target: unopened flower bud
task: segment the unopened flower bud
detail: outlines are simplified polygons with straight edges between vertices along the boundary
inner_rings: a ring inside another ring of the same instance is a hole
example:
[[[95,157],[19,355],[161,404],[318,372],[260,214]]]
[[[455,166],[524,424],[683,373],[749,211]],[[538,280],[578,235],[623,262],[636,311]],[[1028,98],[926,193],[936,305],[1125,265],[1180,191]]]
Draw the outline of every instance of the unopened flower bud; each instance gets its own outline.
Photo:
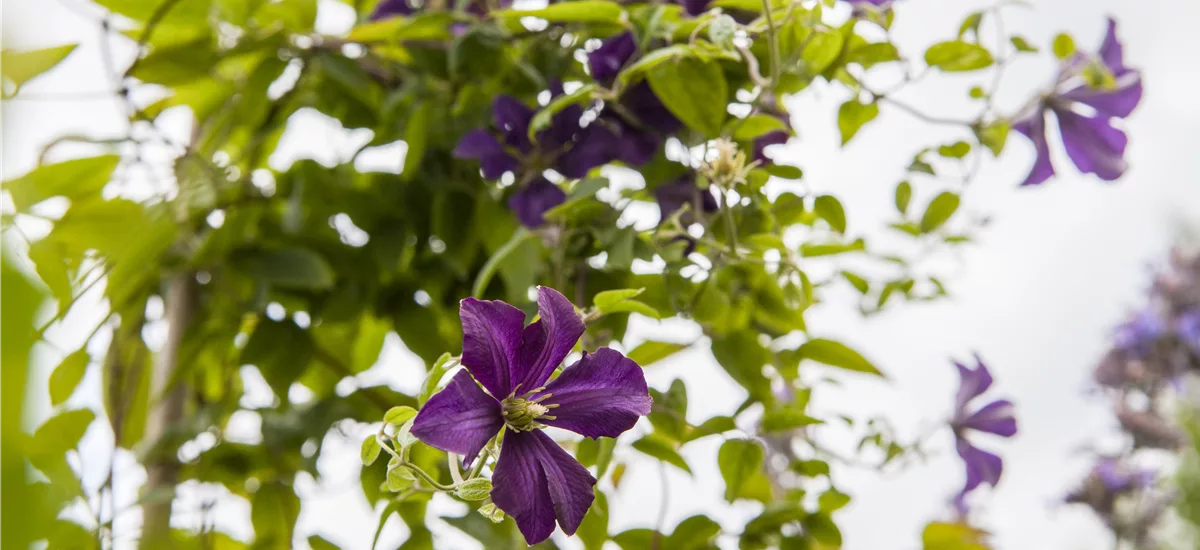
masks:
[[[504,512],[497,507],[492,503],[489,502],[481,506],[478,510],[479,513],[494,523],[499,523],[503,521],[505,516]]]
[[[483,478],[477,478],[464,481],[458,486],[454,494],[461,499],[469,501],[478,501],[483,500],[488,497],[492,488],[492,484],[490,480]]]
[[[737,23],[733,18],[726,14],[722,14],[711,19],[708,29],[708,36],[710,41],[717,46],[726,47],[731,47],[738,27]]]

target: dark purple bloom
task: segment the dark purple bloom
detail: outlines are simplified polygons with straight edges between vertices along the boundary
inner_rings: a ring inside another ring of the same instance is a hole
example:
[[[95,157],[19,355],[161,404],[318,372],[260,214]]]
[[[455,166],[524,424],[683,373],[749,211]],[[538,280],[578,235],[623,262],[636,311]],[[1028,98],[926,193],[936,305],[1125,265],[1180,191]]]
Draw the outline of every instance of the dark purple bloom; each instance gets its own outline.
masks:
[[[607,162],[609,146],[603,141],[605,134],[603,128],[581,127],[580,122],[583,111],[578,105],[569,106],[556,113],[547,128],[536,133],[534,141],[529,138],[530,125],[536,111],[513,97],[502,95],[494,99],[492,107],[494,131],[480,129],[469,132],[461,138],[454,151],[455,157],[477,159],[486,178],[495,180],[508,171],[514,171],[526,164],[526,168],[537,170],[551,167],[567,177],[576,178],[585,176],[588,171]],[[553,98],[565,93],[560,82],[551,82],[550,89]]]
[[[1152,306],[1139,312],[1131,319],[1117,328],[1114,335],[1115,347],[1137,357],[1144,357],[1150,354],[1155,344],[1165,332],[1165,326]]]
[[[966,514],[965,496],[983,483],[995,486],[1001,477],[1003,465],[1000,457],[976,447],[966,438],[969,431],[989,433],[1003,437],[1010,437],[1018,431],[1012,403],[1007,400],[995,400],[973,411],[968,410],[971,401],[984,393],[991,385],[993,380],[985,364],[976,356],[977,367],[972,369],[956,361],[955,365],[960,372],[961,382],[956,396],[954,416],[951,421],[956,445],[956,450],[964,462],[966,470],[966,480],[963,488],[955,498],[955,504],[961,514]]]
[[[638,47],[632,32],[625,32],[603,41],[600,47],[587,54],[588,68],[593,78],[598,82],[606,86],[610,85],[615,79],[620,70],[638,52]]]
[[[684,10],[688,15],[693,16],[701,15],[707,11],[712,0],[678,0],[678,3],[683,6]]]
[[[462,361],[466,368],[456,374],[447,387],[427,401],[413,423],[412,433],[427,444],[443,450],[463,455],[468,466],[487,442],[503,430],[502,449],[492,477],[492,501],[514,519],[530,546],[548,538],[558,523],[566,534],[574,534],[594,498],[595,477],[539,429],[548,426],[570,430],[588,437],[617,437],[650,411],[651,401],[641,367],[615,350],[603,347],[565,368],[558,377],[546,383],[586,329],[574,306],[557,291],[539,286],[538,321],[524,327],[525,313],[502,301],[463,300],[459,309],[464,333]]]
[[[1154,484],[1155,471],[1144,469],[1133,469],[1120,464],[1115,458],[1101,457],[1081,486],[1067,495],[1065,501],[1069,503],[1082,503],[1089,506],[1102,516],[1109,516],[1112,512],[1117,497],[1138,490],[1146,489]]]
[[[753,155],[752,160],[757,161],[761,164],[768,164],[772,162],[771,158],[766,156],[765,151],[766,147],[773,145],[784,144],[789,140],[790,136],[785,130],[775,130],[761,135],[756,138],[753,143]]]
[[[508,202],[509,208],[515,212],[519,221],[525,226],[531,228],[540,227],[544,222],[544,213],[566,201],[566,194],[558,187],[544,178],[539,177],[511,196]]]
[[[610,145],[608,152],[613,159],[618,159],[632,166],[639,166],[650,160],[662,146],[663,135],[678,131],[683,125],[665,106],[652,90],[647,82],[643,80],[625,88],[615,105],[606,106],[596,123],[607,130],[608,135],[604,137]],[[603,85],[610,86],[620,71],[635,59],[638,53],[638,46],[632,33],[626,32],[603,41],[600,47],[588,54],[588,67],[594,79]]]
[[[1096,57],[1080,54],[1065,63],[1058,79],[1058,89],[1035,108],[1031,115],[1014,122],[1013,129],[1029,138],[1034,143],[1036,156],[1033,168],[1022,185],[1036,185],[1045,181],[1055,174],[1050,157],[1045,125],[1045,117],[1051,113],[1057,118],[1061,137],[1068,156],[1081,172],[1094,174],[1106,181],[1115,180],[1123,174],[1127,166],[1123,157],[1127,142],[1124,132],[1112,126],[1111,120],[1128,116],[1140,101],[1142,94],[1141,73],[1124,65],[1122,47],[1116,37],[1116,22],[1110,18],[1105,38]],[[1097,85],[1084,77],[1087,71],[1100,65],[1112,78],[1112,85]],[[1085,109],[1090,110],[1091,114],[1080,113]]]
[[[375,7],[370,17],[370,21],[376,21],[396,16],[406,16],[411,15],[416,11],[409,5],[407,0],[381,0]]]
[[[660,210],[660,223],[664,222],[672,215],[687,205],[690,210],[681,216],[681,223],[685,226],[692,224],[696,219],[695,212],[712,213],[718,211],[718,204],[710,189],[700,189],[695,183],[695,176],[691,174],[686,174],[674,180],[661,184],[654,189],[655,198]]]

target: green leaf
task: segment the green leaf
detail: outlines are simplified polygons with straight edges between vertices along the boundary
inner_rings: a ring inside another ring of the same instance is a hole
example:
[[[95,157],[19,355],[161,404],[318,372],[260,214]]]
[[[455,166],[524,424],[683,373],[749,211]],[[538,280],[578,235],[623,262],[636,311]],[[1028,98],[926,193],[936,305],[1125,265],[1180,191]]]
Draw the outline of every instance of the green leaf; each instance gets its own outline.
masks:
[[[442,354],[431,366],[424,381],[419,395],[418,404],[422,406],[436,392],[442,379],[451,367],[451,356],[448,352]]]
[[[923,532],[922,537],[923,550],[987,550],[988,546],[983,543],[985,532],[961,523],[948,523],[934,522],[927,525]]]
[[[942,226],[945,222],[949,220],[958,208],[960,203],[960,199],[958,195],[952,192],[946,191],[936,196],[928,205],[920,221],[920,228],[923,233],[928,233]]]
[[[725,77],[720,65],[714,61],[704,61],[694,57],[683,57],[674,62],[657,65],[647,72],[647,79],[654,93],[659,97],[670,112],[689,127],[707,138],[719,137],[727,112],[728,93]],[[575,2],[557,6],[567,6]],[[696,84],[703,83],[703,87]]]
[[[839,529],[829,516],[823,513],[809,515],[804,521],[805,530],[818,542],[833,548],[839,548],[842,544],[842,536]]]
[[[894,197],[894,201],[897,211],[902,215],[906,215],[912,194],[912,185],[907,181],[902,181],[896,186]]]
[[[808,416],[801,411],[790,407],[786,407],[765,412],[761,421],[761,428],[764,433],[787,432],[806,426],[823,423],[821,420]]]
[[[66,356],[50,375],[49,380],[49,390],[51,405],[56,406],[66,401],[74,391],[86,373],[90,360],[87,350],[83,348]]]
[[[310,535],[307,540],[311,550],[341,550],[338,546],[317,535]]]
[[[823,195],[816,197],[814,205],[814,211],[819,218],[825,220],[836,233],[844,233],[846,229],[846,217],[844,208],[838,199],[830,195]]]
[[[386,486],[388,491],[393,492],[398,492],[403,491],[411,487],[416,480],[415,476],[409,468],[398,464],[394,457],[389,462],[386,477]],[[470,500],[459,495],[456,490],[456,495],[465,500]],[[468,493],[473,497],[476,493]]]
[[[819,509],[823,512],[830,513],[839,509],[850,503],[851,499],[849,495],[840,492],[832,488],[821,494],[818,500]]]
[[[269,385],[281,399],[287,400],[290,387],[305,371],[314,355],[315,347],[311,336],[292,321],[277,321],[262,319],[255,328],[241,354],[241,363],[255,365]]]
[[[412,17],[394,17],[361,24],[350,31],[347,39],[356,42],[396,42],[426,40],[439,41],[447,39],[450,35],[449,29],[453,20],[452,14],[441,12],[419,14]]]
[[[614,2],[599,0],[581,0],[550,5],[544,8],[533,10],[518,10],[512,9],[493,11],[492,16],[500,18],[538,17],[554,23],[604,23],[615,24],[619,23],[624,12],[620,5]]]
[[[370,466],[377,460],[381,452],[381,448],[376,436],[373,432],[362,441],[360,452],[360,458],[363,466]]]
[[[38,275],[49,290],[54,298],[58,303],[57,309],[60,314],[66,312],[67,308],[73,305],[73,289],[68,271],[67,259],[58,244],[52,239],[41,239],[30,244],[28,251],[29,258],[33,263]]]
[[[385,423],[396,425],[400,425],[415,417],[417,413],[417,411],[411,407],[405,406],[397,406],[390,409],[385,413],[384,420]]]
[[[72,521],[57,518],[47,529],[46,549],[95,550],[100,550],[99,537],[92,531]]]
[[[404,139],[408,147],[404,160],[404,164],[401,174],[401,180],[410,180],[415,176],[425,155],[434,105],[432,102],[421,102],[412,109],[405,127],[405,135]]]
[[[715,416],[690,429],[683,439],[683,443],[687,443],[707,436],[719,434],[737,429],[733,418],[728,416]]]
[[[956,72],[973,71],[991,66],[993,62],[993,55],[983,46],[959,40],[936,43],[925,51],[925,62],[930,66],[949,72]]]
[[[0,73],[11,90],[5,90],[5,96],[10,97],[17,92],[22,85],[51,69],[68,56],[76,47],[75,43],[59,46],[35,50],[24,51],[0,50]]]
[[[801,345],[797,351],[801,358],[816,361],[827,365],[852,371],[882,376],[881,372],[859,353],[839,342],[826,339],[815,338]]]
[[[974,33],[977,37],[978,33],[978,29],[982,20],[983,12],[979,11],[975,11],[970,13],[963,21],[960,26],[957,37],[961,39],[969,32]]]
[[[954,143],[946,145],[939,146],[938,150],[938,154],[946,158],[962,159],[968,154],[970,153],[971,145],[965,141],[958,141]]]
[[[733,139],[740,141],[748,141],[768,133],[781,130],[785,131],[789,130],[788,126],[783,121],[776,117],[763,114],[754,114],[742,120],[731,123],[735,128],[733,132]]]
[[[255,533],[255,544],[257,548],[283,548],[290,547],[292,543],[293,531],[300,509],[300,502],[290,485],[279,482],[264,483],[251,497],[251,520]]]
[[[813,75],[822,73],[834,63],[839,57],[845,44],[845,40],[841,33],[835,30],[818,29],[809,38],[801,54],[801,58],[804,62],[806,72]]]
[[[255,251],[243,254],[235,259],[235,263],[241,270],[270,284],[283,288],[313,290],[327,289],[333,285],[335,277],[333,269],[324,258],[310,249],[297,247]]]
[[[1018,52],[1027,53],[1036,53],[1039,51],[1037,47],[1029,43],[1026,39],[1021,36],[1014,35],[1010,37],[1010,41],[1017,50]]]
[[[764,455],[763,448],[753,441],[732,439],[722,444],[718,452],[718,466],[726,486],[724,494],[725,500],[732,503],[740,497],[747,482],[758,473],[762,466]]]
[[[616,445],[616,438],[601,437],[596,439],[598,444],[595,463],[596,469],[596,478],[603,478],[608,470],[612,460]]]
[[[261,7],[255,17],[260,26],[267,28],[274,26],[279,26],[288,31],[298,34],[310,33],[314,28],[318,9],[318,0],[280,0],[265,4]]]
[[[642,302],[630,299],[642,293],[644,289],[621,289],[617,290],[604,291],[597,293],[594,299],[594,304],[598,312],[602,314],[625,312],[635,312],[656,319],[660,319],[661,315],[657,310]]]
[[[1009,122],[1005,120],[996,120],[985,126],[975,129],[976,135],[980,142],[992,152],[994,156],[998,157],[1002,152],[1006,143],[1011,126]]]
[[[1076,46],[1072,37],[1069,34],[1063,33],[1056,35],[1053,41],[1053,53],[1059,60],[1064,60],[1072,56],[1076,51]]]
[[[89,409],[76,409],[63,412],[48,419],[33,433],[31,444],[30,455],[44,457],[58,457],[78,446],[87,429],[95,418],[95,413]]]
[[[654,434],[650,434],[636,441],[632,445],[633,448],[647,455],[665,462],[691,474],[690,468],[684,459],[675,449],[671,443]]]
[[[816,243],[806,242],[800,245],[800,252],[803,257],[816,257],[855,252],[861,252],[866,250],[865,241],[861,238],[847,243],[845,242],[828,242]]]
[[[52,197],[63,196],[73,201],[77,201],[100,196],[100,192],[109,181],[120,160],[120,155],[105,155],[97,157],[77,159],[41,166],[20,177],[4,182],[3,189],[8,190],[11,194],[15,209],[19,212],[25,212],[32,206]]]
[[[862,294],[868,294],[870,286],[868,281],[861,276],[851,272],[843,270],[840,273],[852,286]]]
[[[154,49],[130,68],[128,75],[143,82],[171,87],[195,81],[204,78],[211,78],[214,69],[222,57],[213,49],[212,38],[207,33],[195,39]]]
[[[876,118],[879,112],[878,106],[873,102],[865,104],[861,103],[856,99],[851,99],[841,105],[838,111],[838,126],[841,136],[842,145],[846,144],[855,136],[862,126]]]
[[[656,430],[656,434],[665,436],[676,442],[682,441],[689,427],[686,421],[687,405],[687,394],[686,387],[682,381],[677,379],[672,382],[667,392],[663,393],[654,389],[650,389],[653,405],[652,411],[649,415],[649,420]]]
[[[659,532],[649,529],[639,528],[625,531],[614,536],[613,541],[623,550],[646,550],[654,547],[656,541],[661,541],[663,537]]]
[[[556,97],[534,115],[529,125],[528,136],[532,141],[536,141],[536,134],[550,126],[553,116],[569,106],[576,105],[585,105],[591,101],[593,92],[598,88],[594,82],[581,86],[573,92]]]
[[[650,340],[640,344],[626,354],[628,358],[644,368],[669,357],[680,351],[688,348],[692,344],[685,344]]]
[[[854,50],[847,56],[846,64],[853,63],[857,63],[861,65],[865,68],[869,68],[877,64],[902,60],[896,46],[888,42],[879,42],[865,45]]]
[[[770,382],[763,374],[763,366],[772,362],[772,354],[759,342],[758,332],[751,330],[740,330],[723,335],[712,335],[712,353],[722,367],[734,380],[748,391],[752,399],[762,401],[770,399]]]
[[[576,534],[579,540],[583,543],[585,550],[600,550],[608,539],[608,533],[609,515],[607,499],[604,493],[597,489],[595,493],[595,499],[579,526]]]
[[[672,533],[665,541],[661,548],[676,550],[698,550],[712,548],[712,542],[721,532],[720,525],[705,515],[695,515],[684,519],[677,525]]]

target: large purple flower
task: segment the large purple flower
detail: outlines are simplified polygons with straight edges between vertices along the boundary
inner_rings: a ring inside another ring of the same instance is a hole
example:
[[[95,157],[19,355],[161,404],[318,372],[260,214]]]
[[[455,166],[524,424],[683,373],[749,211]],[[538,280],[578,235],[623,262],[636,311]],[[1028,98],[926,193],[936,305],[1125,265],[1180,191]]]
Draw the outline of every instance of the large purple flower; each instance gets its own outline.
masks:
[[[1111,124],[1111,120],[1128,116],[1140,101],[1142,94],[1141,76],[1139,72],[1124,65],[1122,46],[1116,38],[1116,22],[1110,17],[1105,38],[1096,57],[1078,54],[1066,62],[1061,70],[1055,92],[1046,97],[1034,110],[1031,115],[1014,122],[1013,129],[1028,137],[1035,146],[1036,157],[1033,167],[1022,185],[1037,185],[1049,179],[1055,172],[1050,158],[1045,122],[1047,114],[1052,114],[1057,118],[1063,143],[1068,156],[1081,172],[1094,174],[1105,181],[1115,180],[1123,174],[1127,166],[1123,157],[1127,142],[1126,134]],[[1098,71],[1111,77],[1111,82],[1098,84],[1086,76]]]
[[[504,434],[500,455],[492,477],[492,501],[514,519],[529,545],[546,540],[554,530],[556,520],[566,534],[574,534],[594,498],[595,477],[539,429],[548,426],[570,430],[587,437],[617,437],[650,411],[651,401],[641,367],[615,350],[603,347],[565,368],[557,378],[546,382],[586,329],[571,303],[555,290],[539,286],[538,321],[524,327],[525,313],[502,301],[463,300],[459,309],[464,335],[462,362],[466,369],[457,373],[446,387],[427,402],[414,421],[412,433],[427,444],[443,450],[463,455],[468,466],[487,442],[503,430]]]
[[[966,467],[966,480],[963,488],[955,499],[955,504],[961,514],[966,514],[965,496],[983,483],[995,486],[1001,476],[1003,467],[1002,460],[999,456],[975,447],[967,438],[969,432],[984,432],[1008,438],[1018,432],[1012,404],[1009,400],[995,400],[973,411],[969,410],[970,402],[984,393],[991,386],[993,379],[985,364],[976,356],[976,368],[972,369],[956,361],[955,365],[960,372],[961,382],[956,396],[954,415],[951,421],[957,450]]]

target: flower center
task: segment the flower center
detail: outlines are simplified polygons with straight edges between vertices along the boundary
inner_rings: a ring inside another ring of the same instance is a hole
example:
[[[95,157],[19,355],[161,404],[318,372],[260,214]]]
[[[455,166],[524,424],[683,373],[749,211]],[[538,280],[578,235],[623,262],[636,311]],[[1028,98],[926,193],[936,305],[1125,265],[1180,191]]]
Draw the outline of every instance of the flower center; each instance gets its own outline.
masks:
[[[539,389],[528,393],[521,397],[515,397],[515,392],[507,398],[501,401],[502,414],[507,426],[514,431],[531,431],[545,426],[536,421],[540,419],[553,420],[557,417],[545,414],[557,405],[542,405],[541,402],[550,397],[549,393],[534,399],[528,399]]]

